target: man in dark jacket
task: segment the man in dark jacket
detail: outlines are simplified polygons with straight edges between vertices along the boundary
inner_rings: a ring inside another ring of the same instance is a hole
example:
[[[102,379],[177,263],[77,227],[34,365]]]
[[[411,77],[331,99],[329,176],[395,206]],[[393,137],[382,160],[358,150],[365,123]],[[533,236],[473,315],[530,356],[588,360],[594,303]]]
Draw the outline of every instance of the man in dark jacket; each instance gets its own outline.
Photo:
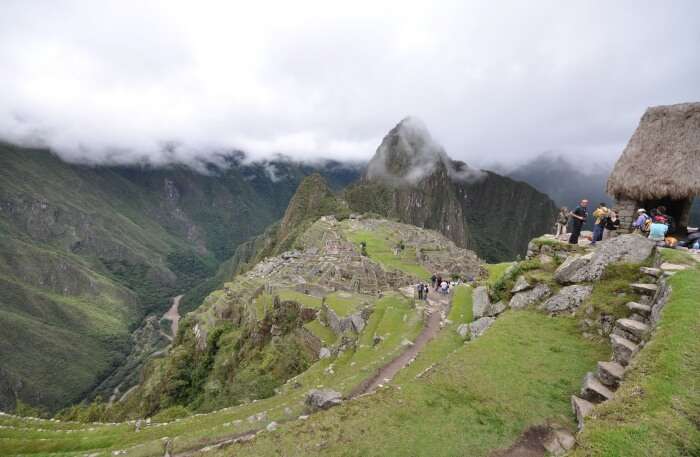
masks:
[[[573,226],[571,235],[569,239],[569,244],[578,244],[579,237],[583,226],[587,218],[588,214],[588,200],[582,199],[580,203],[570,214]]]

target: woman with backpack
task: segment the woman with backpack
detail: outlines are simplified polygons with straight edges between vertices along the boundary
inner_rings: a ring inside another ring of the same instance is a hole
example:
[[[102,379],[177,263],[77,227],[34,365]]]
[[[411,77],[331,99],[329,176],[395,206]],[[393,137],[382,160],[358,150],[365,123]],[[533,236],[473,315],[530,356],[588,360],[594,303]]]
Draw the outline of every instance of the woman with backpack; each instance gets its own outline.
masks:
[[[651,218],[647,214],[645,209],[641,208],[637,210],[638,218],[633,222],[632,226],[634,233],[644,234],[648,233],[650,228],[651,222]]]
[[[555,236],[557,237],[567,234],[567,226],[569,218],[569,209],[563,206],[560,210],[555,224],[556,230]]]

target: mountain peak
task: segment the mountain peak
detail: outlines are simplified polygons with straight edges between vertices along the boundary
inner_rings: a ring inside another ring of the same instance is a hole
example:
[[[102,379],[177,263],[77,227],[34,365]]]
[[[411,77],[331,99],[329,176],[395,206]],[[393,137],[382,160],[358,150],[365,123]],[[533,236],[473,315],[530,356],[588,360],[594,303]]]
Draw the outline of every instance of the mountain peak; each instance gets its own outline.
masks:
[[[413,185],[443,169],[451,179],[463,181],[473,179],[477,179],[481,176],[481,172],[470,168],[465,164],[461,162],[456,166],[457,162],[452,161],[442,146],[434,140],[425,123],[419,118],[412,116],[407,116],[398,123],[384,138],[373,157],[368,164],[364,179],[371,180],[377,180],[394,185]]]

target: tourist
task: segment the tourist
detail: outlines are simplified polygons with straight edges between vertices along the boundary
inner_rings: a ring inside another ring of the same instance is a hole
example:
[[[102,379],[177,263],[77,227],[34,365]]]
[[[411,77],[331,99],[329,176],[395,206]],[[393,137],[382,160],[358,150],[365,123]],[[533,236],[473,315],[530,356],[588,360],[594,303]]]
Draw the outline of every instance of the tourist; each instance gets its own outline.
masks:
[[[439,274],[437,277],[435,289],[437,292],[440,286],[441,287],[442,282],[443,282],[441,277]]]
[[[421,283],[419,283],[416,287],[417,292],[418,300],[422,300],[423,296],[423,284]]]
[[[441,291],[443,295],[447,295],[449,286],[447,282],[446,281],[442,281],[441,284]]]
[[[647,231],[646,229],[647,221],[650,219],[646,212],[645,208],[641,208],[636,211],[638,215],[636,219],[633,223],[632,226],[634,233],[641,233]]]
[[[433,274],[431,278],[431,283],[433,288],[437,287],[436,286],[437,278],[436,274]]]
[[[595,245],[597,242],[602,240],[605,227],[605,221],[608,215],[609,211],[605,203],[601,202],[593,213],[595,220],[593,230],[593,234],[592,245]]]
[[[611,209],[608,216],[606,219],[605,224],[605,229],[603,235],[604,240],[612,238],[616,232],[620,225],[620,221],[617,215],[617,211],[615,209]]]
[[[666,218],[666,222],[668,226],[668,233],[675,233],[675,219],[667,213],[667,208],[662,205],[657,208],[657,214]]]
[[[424,284],[423,295],[423,300],[428,300],[429,288],[427,284]]]
[[[561,207],[555,224],[556,230],[555,236],[558,237],[567,233],[567,226],[569,218],[569,211],[567,207]]]
[[[578,244],[579,237],[583,226],[585,222],[588,215],[588,200],[584,199],[578,205],[569,215],[572,219],[572,232],[568,242],[571,244]]]
[[[668,231],[668,227],[665,222],[664,224],[665,218],[657,215],[653,220],[650,227],[649,235],[649,239],[650,239],[659,243],[663,243],[666,235]]]

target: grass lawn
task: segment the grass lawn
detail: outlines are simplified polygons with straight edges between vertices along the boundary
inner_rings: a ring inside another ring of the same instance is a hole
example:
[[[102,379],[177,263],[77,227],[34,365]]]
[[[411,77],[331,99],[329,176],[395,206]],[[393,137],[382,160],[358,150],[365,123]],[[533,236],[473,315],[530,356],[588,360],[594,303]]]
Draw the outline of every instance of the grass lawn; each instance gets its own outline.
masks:
[[[662,248],[659,251],[659,252],[664,262],[674,263],[677,264],[694,265],[697,263],[689,254],[681,250]]]
[[[652,339],[638,355],[614,399],[596,408],[595,419],[588,419],[579,441],[580,447],[574,452],[574,456],[616,456],[700,456],[700,322],[700,268],[677,273],[671,279],[672,295],[664,310],[661,322]]]
[[[337,339],[337,335],[329,328],[320,323],[317,319],[307,323],[303,326],[311,332],[322,341],[323,344],[327,346],[335,343]]]
[[[272,420],[283,422],[297,417],[304,412],[303,402],[307,392],[313,388],[328,387],[346,393],[374,374],[377,369],[395,357],[403,348],[401,342],[405,339],[413,340],[420,333],[423,323],[420,313],[412,307],[412,302],[397,295],[389,295],[377,301],[373,312],[355,350],[348,350],[336,359],[323,359],[295,378],[303,387],[295,389],[292,383],[284,385],[278,395],[262,400],[220,410],[212,413],[196,415],[155,427],[145,427],[137,434],[133,424],[83,424],[21,418],[0,415],[0,455],[82,455],[97,452],[100,457],[108,457],[116,450],[127,450],[127,456],[163,456],[163,436],[174,437],[174,453],[194,448],[200,448],[206,443],[253,429],[263,428]],[[266,412],[266,419],[259,421],[247,419],[260,412]],[[371,342],[375,334],[383,336],[384,340],[376,346]],[[326,370],[332,365],[333,371]]]
[[[565,426],[574,427],[569,401],[570,395],[578,390],[584,373],[595,367],[596,361],[609,357],[609,347],[582,339],[573,318],[552,318],[532,311],[509,311],[501,316],[486,334],[473,342],[461,344],[424,376],[418,379],[404,375],[396,378],[392,387],[313,416],[306,422],[295,421],[283,426],[275,433],[260,435],[253,443],[229,449],[217,455],[263,456],[267,455],[396,456],[417,455],[446,456],[467,455],[475,457],[488,455],[493,449],[510,446],[527,427],[553,420]]]
[[[467,285],[459,285],[455,290],[452,301],[452,306],[448,318],[451,322],[459,324],[473,322],[472,301],[472,288]]]
[[[430,273],[421,265],[416,261],[415,254],[415,250],[407,246],[405,250],[398,256],[394,256],[393,249],[398,240],[392,239],[388,234],[383,231],[369,231],[359,230],[357,231],[348,231],[346,234],[349,239],[359,247],[360,243],[364,241],[366,244],[366,249],[368,256],[388,269],[396,269],[412,275],[418,278],[426,280],[430,277]]]
[[[356,311],[361,307],[363,303],[372,303],[375,299],[373,297],[357,294],[353,294],[346,292],[335,292],[326,296],[326,304],[340,317],[348,316]]]
[[[515,263],[513,262],[502,262],[504,263],[490,264],[486,264],[485,266],[489,274],[487,281],[488,285],[492,287],[504,274],[507,269]]]

